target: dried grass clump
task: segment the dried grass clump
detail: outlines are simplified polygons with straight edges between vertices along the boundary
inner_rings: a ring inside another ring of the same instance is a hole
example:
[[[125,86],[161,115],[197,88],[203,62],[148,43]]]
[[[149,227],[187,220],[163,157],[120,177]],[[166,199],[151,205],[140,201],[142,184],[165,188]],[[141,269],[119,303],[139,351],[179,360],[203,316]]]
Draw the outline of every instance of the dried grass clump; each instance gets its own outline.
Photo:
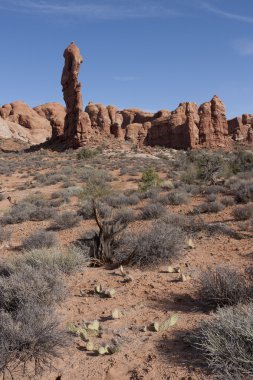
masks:
[[[220,309],[214,314],[210,320],[201,322],[199,327],[190,337],[190,341],[197,349],[207,361],[208,364],[217,379],[232,380],[244,380],[253,378],[253,304],[232,306]]]
[[[234,269],[230,267],[226,266],[218,266],[213,269],[208,269],[202,273],[200,277],[200,281],[199,296],[205,306],[210,307],[214,307],[230,305],[229,306],[235,305],[241,302],[245,302],[249,301],[252,297],[252,287],[248,283],[247,279],[243,274],[238,272]]]
[[[185,242],[185,235],[181,228],[170,224],[158,219],[150,229],[136,235],[128,235],[124,240],[124,246],[128,252],[133,252],[131,263],[136,264],[142,267],[151,267],[171,262],[182,254],[182,252]]]

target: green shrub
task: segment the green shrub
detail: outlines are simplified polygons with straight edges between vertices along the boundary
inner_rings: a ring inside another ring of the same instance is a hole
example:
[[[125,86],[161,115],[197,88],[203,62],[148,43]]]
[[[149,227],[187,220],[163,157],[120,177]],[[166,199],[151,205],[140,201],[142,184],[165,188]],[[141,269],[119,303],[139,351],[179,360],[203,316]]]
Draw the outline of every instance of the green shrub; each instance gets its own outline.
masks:
[[[95,157],[96,155],[100,153],[99,150],[95,149],[92,149],[90,148],[85,147],[83,148],[82,149],[78,151],[77,155],[77,159],[79,160],[88,159]]]
[[[159,186],[161,183],[161,181],[159,177],[154,168],[150,167],[144,171],[142,175],[141,182],[139,183],[139,187],[141,191],[146,191],[151,188]]]

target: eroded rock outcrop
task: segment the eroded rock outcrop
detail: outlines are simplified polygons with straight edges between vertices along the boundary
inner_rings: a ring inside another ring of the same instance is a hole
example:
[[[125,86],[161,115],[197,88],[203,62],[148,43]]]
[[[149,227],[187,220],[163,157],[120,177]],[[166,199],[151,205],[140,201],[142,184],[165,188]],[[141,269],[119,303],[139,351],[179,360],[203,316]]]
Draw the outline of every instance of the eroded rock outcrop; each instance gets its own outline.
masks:
[[[192,149],[200,147],[210,148],[225,147],[227,146],[228,129],[224,104],[222,102],[216,95],[210,102],[207,102],[198,107],[196,103],[189,102],[181,103],[177,109],[166,116],[165,112],[161,111],[153,116],[159,116],[152,121],[152,126],[149,130],[147,140],[149,145],[162,145],[166,147],[177,149]]]
[[[227,146],[228,126],[226,118],[226,113],[224,104],[218,96],[214,96],[210,102],[207,102],[201,105],[199,109],[200,122],[199,123],[199,142],[202,147],[209,148],[216,148],[220,147],[223,148]]]
[[[63,69],[61,81],[64,98],[66,105],[66,113],[63,138],[67,145],[75,147],[86,144],[89,140],[91,133],[91,124],[90,119],[87,114],[83,112],[83,106],[81,90],[81,84],[78,79],[80,67],[83,61],[79,48],[72,42],[64,51],[65,64]]]
[[[253,142],[253,115],[251,114],[243,114],[242,117],[237,117],[228,121],[228,131],[233,140],[239,142],[243,142],[252,144]]]
[[[65,108],[60,104],[59,103],[51,102],[52,103],[48,103],[35,107],[34,109],[40,116],[48,120],[49,121],[52,128],[52,139],[53,141],[63,135],[64,131],[64,126],[65,122],[66,112]]]
[[[23,138],[32,145],[41,143],[46,141],[50,139],[52,135],[52,129],[50,123],[46,118],[42,117],[34,110],[30,108],[27,104],[22,101],[16,101],[9,104],[3,105],[0,109],[0,117],[5,120],[10,127],[11,130],[16,130],[16,133],[22,140]]]

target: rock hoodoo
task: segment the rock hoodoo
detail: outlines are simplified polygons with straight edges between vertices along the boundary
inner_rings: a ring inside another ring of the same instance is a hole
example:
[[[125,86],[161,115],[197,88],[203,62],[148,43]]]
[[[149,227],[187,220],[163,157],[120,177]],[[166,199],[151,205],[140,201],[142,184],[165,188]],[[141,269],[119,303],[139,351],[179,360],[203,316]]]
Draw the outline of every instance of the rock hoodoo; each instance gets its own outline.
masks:
[[[66,114],[64,128],[63,138],[67,143],[69,145],[76,147],[86,143],[89,137],[89,133],[91,132],[91,125],[90,120],[87,114],[83,112],[83,106],[81,90],[81,84],[78,80],[80,65],[84,62],[79,49],[73,42],[65,49],[64,54],[65,64],[63,70],[61,79],[62,89],[66,106]]]

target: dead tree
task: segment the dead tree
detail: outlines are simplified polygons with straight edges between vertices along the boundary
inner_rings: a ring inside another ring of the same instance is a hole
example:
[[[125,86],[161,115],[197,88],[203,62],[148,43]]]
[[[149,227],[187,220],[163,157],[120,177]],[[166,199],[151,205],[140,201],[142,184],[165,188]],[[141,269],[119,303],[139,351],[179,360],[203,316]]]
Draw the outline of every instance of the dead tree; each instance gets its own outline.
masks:
[[[112,214],[106,219],[102,219],[99,214],[98,208],[95,201],[92,201],[95,220],[98,227],[99,231],[94,234],[91,238],[84,239],[84,241],[90,248],[90,256],[92,261],[94,265],[104,265],[108,264],[110,265],[115,264],[116,266],[124,264],[125,265],[132,259],[133,253],[123,262],[118,262],[118,263],[114,261],[114,252],[116,239],[127,227],[130,221],[123,221],[123,218],[113,219]]]

